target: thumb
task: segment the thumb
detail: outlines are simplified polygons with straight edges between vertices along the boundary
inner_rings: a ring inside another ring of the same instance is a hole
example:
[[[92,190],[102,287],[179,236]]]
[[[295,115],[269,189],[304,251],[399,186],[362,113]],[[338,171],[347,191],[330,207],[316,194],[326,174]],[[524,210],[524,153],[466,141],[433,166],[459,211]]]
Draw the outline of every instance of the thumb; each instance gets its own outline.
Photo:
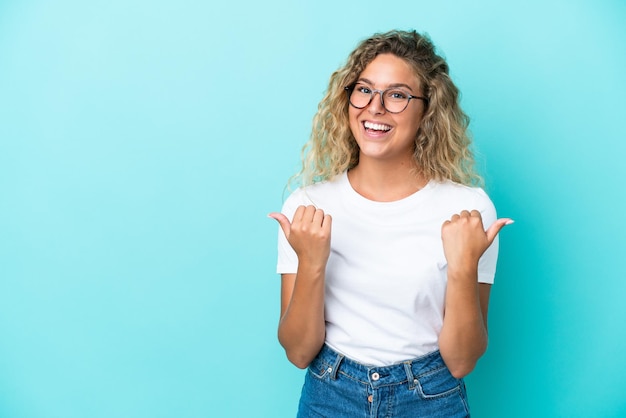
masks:
[[[496,220],[486,231],[486,233],[489,244],[491,244],[497,235],[504,226],[514,223],[513,219],[507,218],[502,218]]]
[[[268,217],[275,219],[278,222],[286,237],[289,238],[291,224],[287,217],[281,213],[277,212],[273,212],[269,214],[268,213]]]

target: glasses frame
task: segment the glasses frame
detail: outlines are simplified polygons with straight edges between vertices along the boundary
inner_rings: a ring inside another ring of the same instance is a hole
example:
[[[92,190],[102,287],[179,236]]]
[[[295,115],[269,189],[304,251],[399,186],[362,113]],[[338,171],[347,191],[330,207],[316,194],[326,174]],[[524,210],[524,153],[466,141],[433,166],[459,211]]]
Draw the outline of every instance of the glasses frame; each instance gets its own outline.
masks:
[[[421,96],[414,96],[407,93],[408,98],[405,106],[402,110],[394,112],[386,108],[384,101],[384,93],[390,90],[397,90],[397,87],[393,87],[383,90],[371,89],[370,98],[366,105],[359,107],[355,105],[351,102],[351,96],[357,84],[358,83],[354,83],[350,85],[343,88],[347,94],[349,104],[357,109],[363,109],[370,105],[376,93],[379,93],[381,104],[386,111],[393,114],[397,114],[403,112],[407,108],[409,104],[411,99],[415,99],[422,100],[427,106],[429,102],[428,98]]]

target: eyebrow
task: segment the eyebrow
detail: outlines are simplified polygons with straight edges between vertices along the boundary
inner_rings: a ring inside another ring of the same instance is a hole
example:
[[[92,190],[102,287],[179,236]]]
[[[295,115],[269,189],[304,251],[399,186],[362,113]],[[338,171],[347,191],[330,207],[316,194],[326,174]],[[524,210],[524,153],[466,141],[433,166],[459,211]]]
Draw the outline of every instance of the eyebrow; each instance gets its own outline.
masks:
[[[410,91],[413,92],[412,88],[408,85],[404,83],[393,83],[389,85],[385,88],[391,88],[402,87],[406,88]],[[362,82],[366,83],[370,85],[374,85],[375,84],[371,81],[365,78],[360,78],[356,81],[358,82]]]

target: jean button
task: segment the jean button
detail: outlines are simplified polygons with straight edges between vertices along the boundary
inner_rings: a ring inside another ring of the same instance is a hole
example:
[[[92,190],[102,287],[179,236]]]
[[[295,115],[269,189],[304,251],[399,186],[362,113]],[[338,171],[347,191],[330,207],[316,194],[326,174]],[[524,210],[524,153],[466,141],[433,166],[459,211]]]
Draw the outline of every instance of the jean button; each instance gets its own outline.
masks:
[[[373,381],[375,381],[379,380],[380,376],[379,373],[375,372],[373,373],[372,373],[371,377]]]

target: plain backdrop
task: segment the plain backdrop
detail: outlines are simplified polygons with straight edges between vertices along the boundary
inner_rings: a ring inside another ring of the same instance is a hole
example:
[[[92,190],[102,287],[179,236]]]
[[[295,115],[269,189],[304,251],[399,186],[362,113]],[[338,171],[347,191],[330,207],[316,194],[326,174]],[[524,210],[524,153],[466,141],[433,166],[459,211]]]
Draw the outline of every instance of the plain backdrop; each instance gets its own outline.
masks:
[[[309,136],[311,120],[331,74],[360,40],[380,30],[413,29],[429,34],[448,61],[471,124],[479,164],[500,215],[516,219],[501,235],[501,254],[490,306],[490,348],[467,381],[473,417],[626,417],[626,302],[626,198],[624,194],[626,137],[626,3],[620,0],[578,1],[332,1],[83,1],[0,1],[0,418],[192,417],[294,417],[304,372],[289,364],[275,337],[279,311],[279,278],[275,273],[277,224],[265,215],[281,207],[285,182],[298,168],[301,147]]]

